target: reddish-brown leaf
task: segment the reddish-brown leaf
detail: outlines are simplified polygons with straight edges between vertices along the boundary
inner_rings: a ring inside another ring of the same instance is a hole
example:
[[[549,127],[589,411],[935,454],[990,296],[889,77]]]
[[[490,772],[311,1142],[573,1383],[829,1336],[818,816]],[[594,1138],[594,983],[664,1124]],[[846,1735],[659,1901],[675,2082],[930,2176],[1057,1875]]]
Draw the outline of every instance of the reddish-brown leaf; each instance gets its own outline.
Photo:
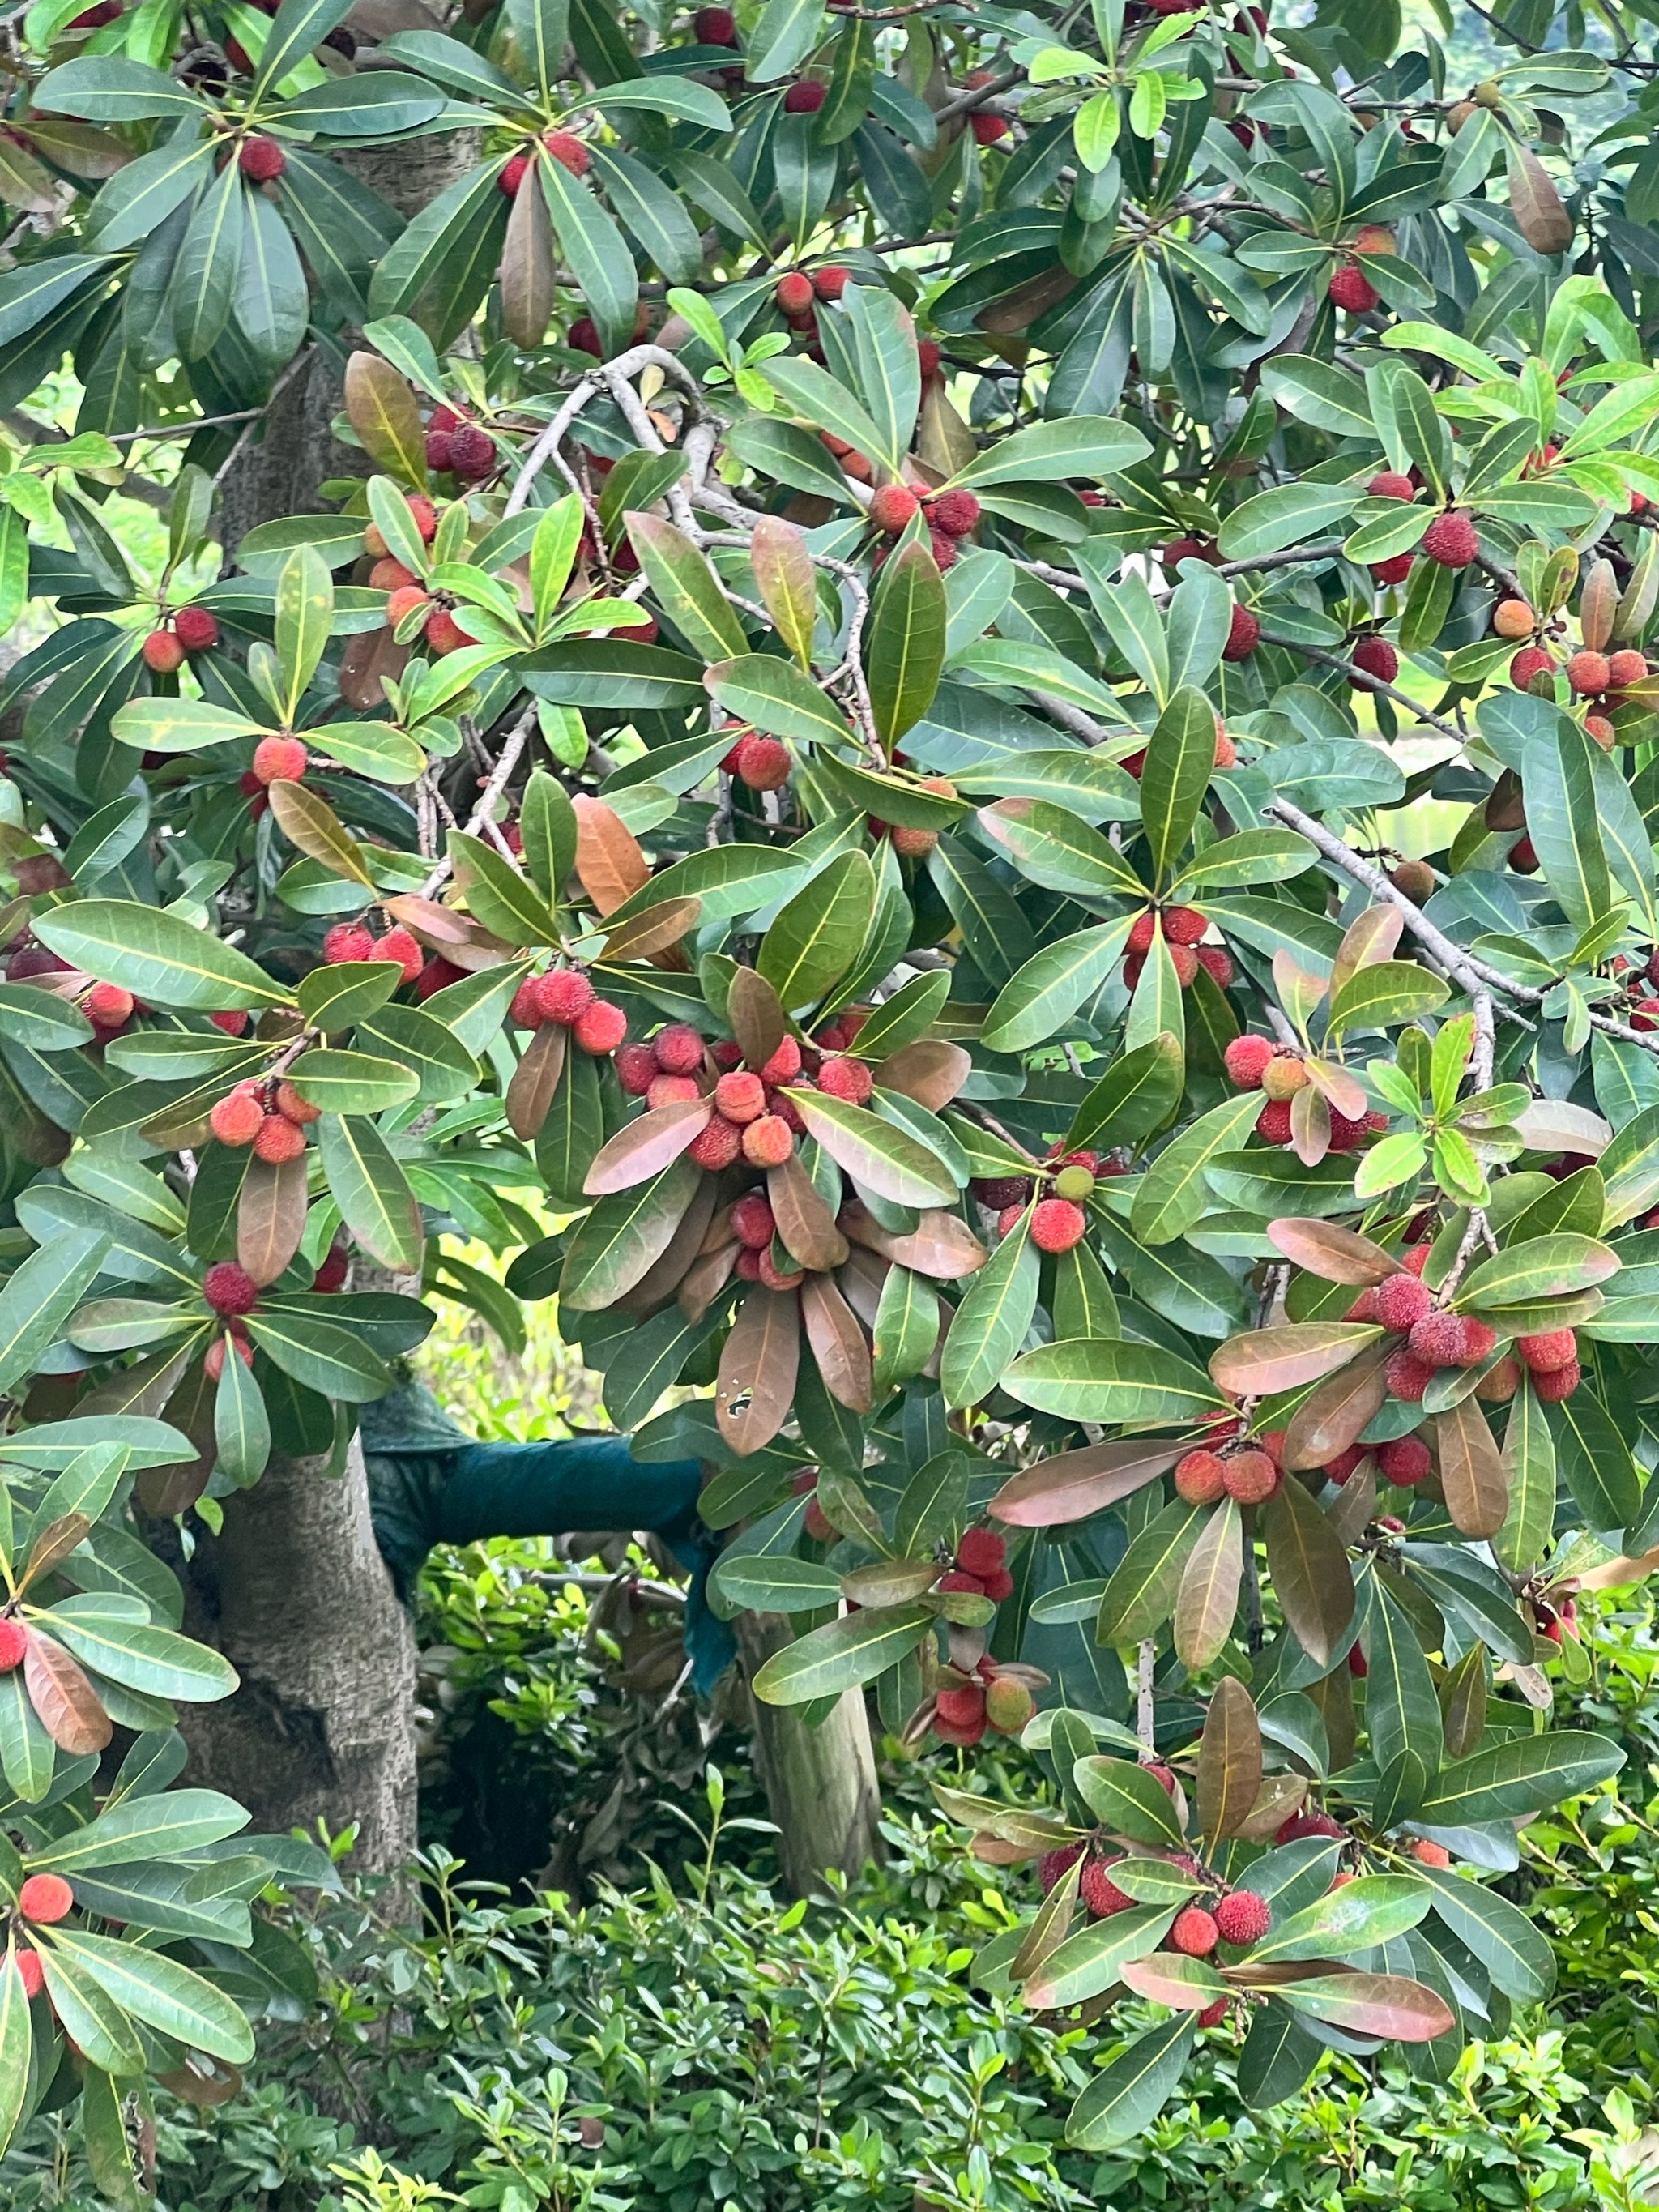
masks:
[[[1405,1977],[1365,1973],[1335,1968],[1297,1982],[1297,2008],[1350,2033],[1409,2043],[1425,2043],[1449,2032],[1455,2018],[1446,2002],[1429,1987]]]
[[[848,1237],[871,1252],[937,1280],[959,1280],[975,1272],[987,1262],[988,1253],[959,1215],[942,1210],[923,1211],[915,1229],[901,1236],[890,1233],[877,1224],[860,1200],[848,1200],[838,1218]]]
[[[803,1267],[822,1273],[842,1266],[848,1255],[848,1243],[797,1152],[768,1173],[768,1195],[779,1232],[788,1250]]]
[[[1085,1519],[1164,1475],[1192,1446],[1186,1443],[1151,1447],[1143,1440],[1122,1439],[1085,1447],[1040,1462],[1013,1476],[990,1502],[990,1514],[1010,1526],[1047,1527]]]
[[[716,1179],[704,1176],[699,1182],[666,1247],[638,1282],[615,1301],[619,1309],[639,1313],[649,1312],[674,1295],[696,1260],[713,1218],[717,1194]]]
[[[1402,910],[1390,902],[1382,902],[1362,912],[1346,930],[1334,961],[1329,987],[1332,996],[1360,969],[1391,959],[1403,933],[1405,917]]]
[[[732,978],[727,998],[727,1019],[748,1067],[758,1073],[776,1051],[786,1032],[785,1014],[773,986],[750,968],[738,966]]]
[[[678,1294],[678,1304],[690,1320],[700,1321],[731,1275],[742,1246],[733,1238],[711,1251],[699,1255],[681,1281]]]
[[[723,1349],[716,1384],[715,1407],[719,1432],[736,1456],[744,1457],[764,1447],[781,1428],[791,1407],[798,1370],[799,1346],[799,1301],[795,1292],[773,1292],[757,1283],[747,1291]]]
[[[458,910],[412,894],[396,896],[383,902],[386,912],[422,942],[453,959],[458,950],[481,940],[484,934],[471,918]]]
[[[1322,1091],[1310,1081],[1293,1095],[1291,1104],[1291,1143],[1297,1158],[1306,1166],[1317,1165],[1329,1152],[1332,1128],[1331,1107]]]
[[[649,879],[650,870],[641,848],[612,809],[599,799],[578,793],[572,802],[577,818],[577,872],[585,891],[601,916],[612,912]]]
[[[881,1293],[889,1269],[887,1262],[855,1246],[849,1253],[848,1261],[838,1273],[838,1282],[845,1296],[867,1328],[873,1330]]]
[[[1205,1960],[1161,1951],[1127,1963],[1119,1969],[1119,1978],[1125,1986],[1149,2001],[1178,2010],[1200,2011],[1227,1993],[1228,1986],[1214,1966]]]
[[[962,1046],[942,1039],[922,1038],[903,1048],[880,1064],[879,1080],[883,1088],[895,1091],[936,1113],[955,1098],[972,1070],[971,1058]]]
[[[86,1515],[75,1511],[54,1520],[36,1536],[31,1547],[17,1589],[19,1594],[77,1549],[90,1532],[93,1523]]]
[[[533,173],[514,195],[506,231],[499,273],[499,288],[503,325],[521,349],[533,352],[543,342],[553,307],[556,267],[552,228],[545,195]]]
[[[1509,198],[1517,224],[1528,246],[1541,255],[1553,256],[1565,252],[1572,242],[1573,221],[1547,169],[1529,148],[1512,143],[1507,147]]]
[[[1218,1683],[1210,1701],[1198,1753],[1197,1796],[1200,1822],[1204,1835],[1211,1843],[1240,1834],[1260,1796],[1263,1778],[1262,1744],[1255,1704],[1243,1683],[1228,1675]]]
[[[1367,1112],[1370,1103],[1362,1087],[1349,1072],[1332,1062],[1310,1058],[1305,1063],[1310,1087],[1321,1091],[1333,1109],[1350,1119],[1359,1119]]]
[[[645,959],[682,939],[698,922],[702,902],[696,897],[672,899],[645,908],[622,923],[607,937],[602,956],[608,962]]]
[[[1328,1666],[1334,1659],[1353,1620],[1354,1589],[1346,1551],[1316,1502],[1297,1481],[1287,1480],[1261,1510],[1271,1577],[1286,1621],[1305,1652],[1318,1663]]]
[[[1346,1547],[1358,1544],[1376,1513],[1378,1491],[1378,1472],[1375,1457],[1368,1453],[1325,1510],[1334,1529]]]
[[[1580,593],[1579,620],[1583,647],[1588,650],[1605,652],[1611,641],[1620,596],[1617,575],[1610,561],[1601,557],[1589,564]]]
[[[276,1282],[293,1259],[304,1233],[307,1207],[307,1154],[275,1164],[256,1158],[250,1163],[241,1189],[237,1218],[238,1261],[254,1282],[263,1287]]]
[[[1436,1417],[1435,1433],[1442,1488],[1451,1518],[1461,1534],[1475,1539],[1495,1534],[1508,1517],[1508,1482],[1501,1455],[1478,1400],[1472,1395]]]
[[[1304,1777],[1287,1773],[1267,1776],[1247,1816],[1240,1822],[1236,1833],[1240,1839],[1255,1842],[1269,1842],[1286,1818],[1305,1803],[1308,1784]]]
[[[584,1192],[599,1197],[629,1188],[657,1175],[690,1146],[712,1119],[714,1110],[712,1097],[678,1101],[647,1111],[609,1138],[595,1157],[584,1180]]]
[[[565,1063],[568,1031],[563,1024],[548,1023],[535,1030],[508,1085],[505,1104],[509,1127],[522,1139],[533,1140],[545,1121]]]
[[[808,1340],[826,1389],[842,1405],[860,1414],[870,1412],[873,1402],[871,1347],[854,1313],[834,1283],[823,1275],[810,1275],[799,1290],[801,1314]]]
[[[1239,1336],[1221,1346],[1211,1358],[1210,1373],[1219,1389],[1237,1397],[1259,1396],[1303,1387],[1334,1372],[1380,1338],[1382,1332],[1372,1324],[1316,1322],[1289,1324]]]
[[[1386,1343],[1379,1343],[1328,1378],[1304,1399],[1288,1426],[1281,1464],[1291,1471],[1324,1467],[1355,1443],[1380,1408],[1387,1394],[1386,1365],[1389,1352]]]
[[[368,713],[386,704],[387,698],[383,678],[397,682],[403,677],[412,647],[397,643],[392,628],[386,627],[353,635],[344,641],[337,688],[343,702],[360,713]]]
[[[88,1674],[66,1650],[38,1631],[30,1630],[24,1662],[26,1688],[35,1713],[56,1745],[73,1757],[99,1753],[110,1742],[114,1730]]]
[[[1399,1261],[1371,1240],[1333,1223],[1315,1219],[1280,1218],[1267,1224],[1267,1236],[1277,1249],[1296,1266],[1327,1281],[1359,1287],[1376,1285],[1401,1270]]]

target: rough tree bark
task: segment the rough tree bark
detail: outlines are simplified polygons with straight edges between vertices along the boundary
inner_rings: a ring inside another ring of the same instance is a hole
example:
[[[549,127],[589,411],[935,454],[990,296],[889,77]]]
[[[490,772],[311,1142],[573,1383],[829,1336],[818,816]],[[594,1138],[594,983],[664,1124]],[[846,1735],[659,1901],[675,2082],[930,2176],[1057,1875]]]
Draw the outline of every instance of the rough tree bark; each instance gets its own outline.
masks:
[[[833,1869],[854,1877],[870,1860],[882,1856],[878,1825],[881,1807],[866,1705],[861,1692],[848,1690],[820,1727],[808,1727],[797,1709],[772,1705],[750,1697],[757,1763],[773,1819],[779,1828],[778,1852],[786,1886],[795,1897],[823,1893],[823,1874]],[[794,1630],[784,1615],[744,1613],[736,1620],[741,1668],[750,1680],[764,1660],[793,1639]]]

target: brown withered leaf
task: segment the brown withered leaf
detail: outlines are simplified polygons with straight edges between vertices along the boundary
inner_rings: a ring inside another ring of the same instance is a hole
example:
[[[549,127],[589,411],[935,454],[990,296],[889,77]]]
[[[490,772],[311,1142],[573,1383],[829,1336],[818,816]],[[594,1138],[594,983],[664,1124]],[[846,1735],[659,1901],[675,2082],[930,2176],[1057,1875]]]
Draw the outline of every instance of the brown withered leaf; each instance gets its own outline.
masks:
[[[1308,1786],[1305,1778],[1288,1772],[1267,1776],[1253,1806],[1235,1832],[1240,1839],[1255,1842],[1270,1842],[1285,1820],[1305,1803]]]
[[[645,959],[678,942],[697,924],[701,913],[701,901],[695,897],[668,900],[643,910],[617,926],[606,939],[601,957],[609,962]]]
[[[939,1210],[923,1211],[914,1231],[897,1236],[881,1229],[858,1199],[848,1200],[838,1218],[850,1240],[882,1257],[937,1280],[957,1281],[977,1271],[988,1260],[988,1253],[958,1214]]]
[[[1486,827],[1493,831],[1518,830],[1525,827],[1524,794],[1519,776],[1512,770],[1506,769],[1502,771],[1485,805],[1482,816]]]
[[[87,1673],[65,1649],[36,1630],[30,1630],[24,1662],[25,1686],[34,1712],[57,1746],[74,1757],[100,1753],[111,1741],[114,1729]]]
[[[699,1255],[714,1213],[717,1193],[715,1178],[703,1176],[699,1182],[667,1245],[636,1285],[616,1301],[618,1309],[643,1314],[665,1303],[681,1285]]]
[[[244,2077],[240,2069],[199,2051],[192,2051],[180,2068],[155,2076],[164,2087],[199,2110],[227,2103],[241,2093]]]
[[[1508,1482],[1501,1455],[1479,1401],[1472,1396],[1435,1417],[1435,1436],[1441,1484],[1449,1513],[1461,1534],[1475,1539],[1494,1534],[1503,1527],[1508,1510]]]
[[[1237,1397],[1260,1396],[1303,1387],[1336,1371],[1379,1340],[1382,1332],[1372,1324],[1316,1322],[1285,1325],[1241,1335],[1221,1346],[1210,1359],[1210,1373],[1219,1389]]]
[[[1336,1534],[1346,1547],[1358,1544],[1376,1514],[1378,1492],[1378,1470],[1374,1455],[1369,1453],[1341,1487],[1338,1496],[1327,1508],[1327,1516]]]
[[[1297,1267],[1324,1280],[1358,1287],[1374,1286],[1400,1271],[1399,1261],[1370,1239],[1333,1223],[1315,1219],[1282,1218],[1268,1222],[1267,1234],[1277,1249]]]
[[[600,1196],[627,1189],[652,1178],[687,1150],[712,1119],[714,1110],[712,1097],[674,1101],[668,1105],[649,1109],[617,1132],[599,1150],[588,1170],[582,1186],[587,1195]]]
[[[969,1853],[982,1863],[1001,1866],[1010,1866],[1022,1863],[1038,1855],[1038,1850],[1014,1842],[987,1834],[981,1834],[973,1838]]]
[[[1189,1443],[1152,1446],[1139,1438],[1110,1441],[1058,1455],[1021,1470],[994,1496],[988,1509],[993,1516],[1013,1527],[1048,1527],[1086,1518],[1163,1476],[1191,1448]]]
[[[768,1173],[768,1196],[779,1232],[787,1249],[803,1267],[821,1273],[841,1267],[848,1257],[849,1244],[797,1152]]]
[[[972,1070],[971,1058],[963,1047],[943,1039],[923,1038],[906,1046],[881,1063],[878,1079],[883,1088],[898,1092],[936,1113],[955,1098]]]
[[[562,1023],[545,1023],[534,1031],[508,1085],[505,1103],[507,1119],[514,1134],[526,1141],[533,1140],[545,1121],[565,1063],[569,1030]]]
[[[1291,1142],[1293,1152],[1304,1166],[1316,1166],[1328,1153],[1332,1129],[1331,1106],[1322,1091],[1310,1081],[1294,1093],[1291,1103]]]
[[[1512,212],[1527,243],[1540,255],[1557,255],[1567,250],[1573,238],[1573,221],[1545,166],[1529,149],[1511,143],[1508,147],[1508,194]]]
[[[545,194],[532,170],[514,198],[503,243],[498,277],[502,320],[508,333],[523,351],[535,351],[544,337],[554,301],[556,263],[552,228]]]
[[[752,969],[739,966],[732,976],[727,1001],[727,1019],[748,1067],[757,1073],[776,1051],[786,1032],[786,1017],[775,988]]]
[[[343,702],[360,712],[370,712],[387,702],[383,678],[396,683],[402,678],[412,649],[396,641],[392,628],[385,628],[349,636],[343,643],[337,686]]]
[[[1234,1500],[1226,1497],[1217,1504],[1204,1524],[1182,1571],[1173,1615],[1173,1632],[1176,1651],[1184,1664],[1195,1670],[1210,1665],[1225,1645],[1236,1615],[1243,1571],[1243,1535],[1241,1511]]]
[[[1234,1677],[1223,1677],[1212,1695],[1198,1751],[1197,1798],[1200,1828],[1208,1844],[1238,1835],[1260,1796],[1263,1778],[1262,1742],[1255,1705],[1245,1686]]]
[[[748,1456],[770,1442],[787,1418],[793,1395],[799,1357],[799,1302],[795,1291],[775,1292],[757,1283],[745,1295],[723,1349],[716,1382],[715,1407],[719,1432],[737,1457]]]
[[[256,1158],[250,1163],[241,1189],[237,1216],[238,1261],[258,1285],[264,1287],[276,1281],[295,1255],[304,1233],[307,1207],[307,1154],[276,1164]]]
[[[1356,1443],[1381,1407],[1387,1394],[1386,1367],[1389,1347],[1384,1341],[1376,1345],[1317,1386],[1301,1404],[1287,1429],[1282,1459],[1283,1467],[1291,1471],[1322,1468]]]
[[[1583,647],[1590,651],[1605,652],[1612,641],[1620,595],[1616,574],[1611,562],[1604,557],[1592,562],[1586,574],[1581,592],[1579,616]]]
[[[1344,983],[1363,968],[1391,959],[1404,931],[1405,917],[1401,908],[1386,901],[1363,911],[1347,928],[1334,961],[1328,988],[1334,998]]]
[[[1330,1665],[1352,1626],[1355,1599],[1347,1552],[1322,1510],[1300,1483],[1292,1478],[1286,1480],[1261,1510],[1267,1541],[1268,1567],[1287,1623],[1304,1650],[1321,1665]]]
[[[799,1291],[801,1314],[810,1346],[826,1389],[837,1401],[857,1413],[868,1413],[874,1403],[870,1345],[855,1314],[836,1285],[826,1275],[809,1275]]]
[[[93,1523],[85,1514],[72,1512],[58,1517],[40,1531],[32,1544],[18,1586],[19,1594],[74,1552],[91,1531]]]
[[[714,1251],[700,1255],[685,1274],[678,1288],[678,1302],[689,1320],[700,1321],[730,1277],[742,1247],[734,1238],[717,1247]]]
[[[1023,334],[1042,315],[1069,295],[1079,280],[1057,262],[977,313],[973,319],[980,329],[995,337]]]
[[[571,801],[577,817],[576,872],[586,892],[601,917],[620,906],[649,879],[650,869],[640,844],[611,807],[588,794],[578,793]]]
[[[866,1328],[873,1329],[883,1286],[889,1270],[888,1264],[866,1251],[854,1248],[836,1277],[843,1293]]]

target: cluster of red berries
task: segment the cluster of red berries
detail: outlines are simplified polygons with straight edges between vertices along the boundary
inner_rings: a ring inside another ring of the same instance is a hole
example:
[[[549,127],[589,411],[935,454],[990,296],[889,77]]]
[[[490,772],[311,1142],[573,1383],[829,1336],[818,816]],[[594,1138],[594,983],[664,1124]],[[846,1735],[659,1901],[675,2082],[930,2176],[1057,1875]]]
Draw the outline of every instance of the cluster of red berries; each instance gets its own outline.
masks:
[[[1101,1155],[1088,1150],[1073,1150],[1061,1154],[1056,1147],[1048,1165],[1048,1193],[1030,1208],[1030,1233],[1039,1250],[1055,1255],[1073,1249],[1086,1233],[1087,1223],[1085,1205],[1100,1177],[1123,1173],[1121,1164],[1103,1163]],[[1030,1177],[1005,1177],[975,1182],[973,1188],[981,1203],[996,1207],[998,1236],[1007,1236],[1025,1217],[1033,1187]]]
[[[1267,1101],[1255,1123],[1255,1132],[1266,1143],[1283,1146],[1291,1139],[1291,1099],[1310,1079],[1301,1055],[1282,1048],[1259,1035],[1246,1033],[1231,1040],[1223,1057],[1229,1079],[1238,1090],[1261,1089]],[[1378,1109],[1358,1117],[1348,1117],[1332,1107],[1328,1149],[1338,1153],[1358,1149],[1370,1136],[1386,1131],[1389,1117]]]
[[[404,496],[410,520],[422,543],[430,544],[436,536],[439,519],[434,503],[422,493]],[[363,552],[372,561],[378,562],[389,558],[391,549],[379,526],[371,521],[365,527],[363,537]]]
[[[555,1024],[570,1029],[577,1045],[596,1057],[615,1053],[627,1036],[627,1014],[618,1005],[597,998],[591,980],[581,969],[558,966],[525,979],[517,988],[509,1007],[509,1019],[519,1027],[534,1030]]]
[[[465,483],[485,481],[497,471],[499,459],[494,441],[483,429],[447,404],[436,406],[428,423],[425,440],[425,458],[428,467],[435,472],[450,474]],[[405,570],[395,580],[371,575],[371,586],[389,590],[415,580]]]
[[[290,1080],[268,1078],[250,1079],[239,1084],[213,1106],[209,1117],[212,1134],[220,1143],[240,1150],[252,1146],[256,1158],[276,1165],[298,1158],[306,1151],[306,1128],[320,1117],[320,1109],[302,1097]]]
[[[973,492],[961,489],[948,489],[932,494],[895,482],[883,485],[875,493],[869,509],[869,520],[878,530],[889,536],[899,536],[919,513],[923,515],[932,535],[955,541],[969,536],[981,520],[981,507]]]
[[[1187,1504],[1196,1506],[1215,1504],[1224,1495],[1243,1506],[1265,1504],[1282,1488],[1284,1476],[1281,1463],[1285,1431],[1274,1431],[1250,1439],[1241,1437],[1219,1450],[1200,1446],[1185,1454],[1174,1468],[1176,1493]]]
[[[1190,988],[1200,969],[1209,974],[1221,989],[1230,988],[1235,978],[1234,964],[1224,947],[1200,943],[1210,926],[1206,916],[1198,908],[1179,906],[1164,909],[1160,914],[1149,910],[1138,916],[1126,941],[1123,981],[1133,991],[1143,970],[1146,959],[1160,932],[1182,989]]]
[[[994,1530],[981,1527],[968,1529],[959,1540],[951,1565],[940,1577],[935,1587],[941,1592],[958,1591],[984,1596],[999,1604],[1013,1595],[1013,1577],[1007,1565],[1006,1539]]]
[[[1035,1700],[1024,1680],[1001,1668],[987,1654],[975,1663],[971,1678],[949,1682],[936,1692],[932,1726],[938,1741],[959,1747],[970,1747],[981,1741],[988,1729],[1006,1736],[1017,1736],[1023,1731],[1035,1711]],[[956,1586],[946,1582],[939,1587]]]
[[[1375,1323],[1407,1340],[1392,1352],[1384,1369],[1390,1393],[1404,1403],[1420,1403],[1435,1372],[1448,1367],[1466,1369],[1483,1364],[1498,1347],[1497,1332],[1477,1318],[1437,1307],[1432,1292],[1423,1279],[1432,1247],[1422,1243],[1404,1253],[1401,1272],[1358,1293],[1345,1318]],[[1582,1378],[1574,1331],[1565,1328],[1515,1339],[1514,1354],[1501,1360],[1482,1379],[1475,1394],[1490,1403],[1511,1400],[1526,1370],[1538,1395],[1547,1402],[1560,1402],[1573,1395]],[[1379,1467],[1395,1482],[1420,1480],[1428,1471],[1426,1451],[1421,1464],[1385,1445],[1378,1454]],[[1397,1454],[1386,1462],[1382,1452]],[[1351,1467],[1337,1479],[1346,1480]]]
[[[796,270],[787,271],[778,280],[775,292],[775,302],[793,331],[801,335],[816,336],[816,305],[840,300],[850,278],[850,271],[842,264],[827,264],[811,271]]]
[[[155,673],[174,674],[190,653],[210,650],[217,645],[221,633],[216,617],[207,609],[187,605],[173,611],[168,626],[159,627],[146,636],[140,652],[146,665]]]
[[[709,1172],[721,1172],[741,1158],[761,1170],[779,1166],[791,1156],[805,1124],[782,1087],[815,1088],[851,1104],[866,1104],[873,1091],[873,1074],[867,1063],[845,1052],[866,1017],[848,1009],[806,1047],[787,1034],[758,1071],[744,1068],[740,1047],[727,1040],[709,1047],[690,1024],[671,1024],[648,1042],[624,1046],[617,1055],[617,1074],[625,1093],[644,1098],[650,1109],[712,1096],[715,1113],[686,1152],[688,1157]],[[770,1228],[754,1249],[770,1242]],[[781,1280],[769,1287],[791,1286]]]
[[[393,927],[377,939],[364,921],[334,924],[325,934],[321,949],[323,963],[329,965],[378,961],[393,961],[400,967],[404,983],[412,983],[422,969],[426,955],[410,931],[401,926]]]
[[[541,142],[547,152],[574,177],[583,178],[592,165],[592,153],[586,143],[571,132],[555,130],[544,135]],[[510,157],[498,178],[499,189],[509,198],[515,198],[532,167],[532,151],[525,149]]]
[[[736,740],[719,763],[722,772],[734,775],[749,788],[763,792],[780,789],[787,782],[791,770],[790,757],[785,745],[778,739],[750,730]]]

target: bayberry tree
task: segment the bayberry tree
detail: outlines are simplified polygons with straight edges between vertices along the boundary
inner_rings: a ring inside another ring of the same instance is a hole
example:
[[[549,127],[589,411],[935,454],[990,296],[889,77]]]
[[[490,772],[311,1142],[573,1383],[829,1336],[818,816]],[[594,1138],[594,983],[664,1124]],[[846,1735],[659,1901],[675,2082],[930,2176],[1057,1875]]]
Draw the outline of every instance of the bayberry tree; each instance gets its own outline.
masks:
[[[981,1981],[1097,2031],[1073,2139],[1121,2142],[1172,2093],[1200,2027],[1236,2038],[1249,2102],[1293,2094],[1326,2051],[1399,2043],[1429,2073],[1548,1987],[1548,1946],[1498,1891],[1528,1818],[1613,1776],[1617,1747],[1548,1718],[1558,1686],[1583,1675],[1573,1597],[1659,1545],[1646,1350],[1659,1334],[1659,951],[1650,634],[1659,595],[1652,71],[1629,22],[1605,57],[1530,0],[1401,52],[1397,13],[1320,3],[1305,23],[1133,0],[1026,14],[774,1],[679,18],[550,0],[426,8],[38,1],[14,22],[0,194],[17,213],[0,289],[0,604],[27,641],[3,681],[3,1258],[0,1668],[0,2136],[76,2095],[103,2185],[142,2198],[147,2074],[215,2098],[304,1972],[248,1907],[270,1875],[317,1876],[303,1847],[247,1838],[228,1777],[268,1819],[364,1812],[368,1857],[391,1863],[412,1834],[404,1630],[369,1542],[356,1424],[449,1297],[513,1339],[520,1301],[550,1300],[640,1457],[703,1459],[718,1607],[767,1629],[755,1695],[814,1722],[867,1693],[890,1733],[965,1754],[940,1806],[988,1861],[1036,1868],[1030,1911],[979,1960]],[[1024,1738],[1047,1780],[1014,1803],[975,1779],[987,1730]]]

